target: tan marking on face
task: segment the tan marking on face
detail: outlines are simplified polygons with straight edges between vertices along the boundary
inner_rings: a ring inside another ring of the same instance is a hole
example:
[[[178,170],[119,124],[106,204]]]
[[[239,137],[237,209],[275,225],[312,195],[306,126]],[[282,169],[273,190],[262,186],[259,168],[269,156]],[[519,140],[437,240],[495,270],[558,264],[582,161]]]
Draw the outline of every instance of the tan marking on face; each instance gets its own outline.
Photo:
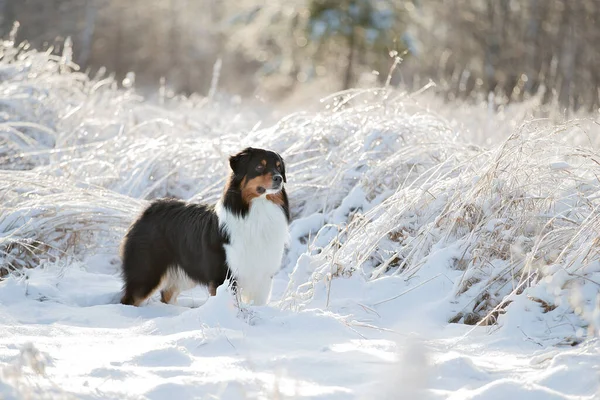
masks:
[[[282,192],[277,192],[279,193],[271,194],[267,195],[266,198],[270,201],[277,205],[282,206],[284,205],[284,200]]]
[[[268,189],[272,188],[272,173],[267,174],[258,176],[249,180],[243,179],[241,185],[241,189],[243,201],[247,204],[250,204],[251,200],[262,195],[258,191],[258,187],[263,187],[264,189]]]
[[[280,167],[281,166],[281,162],[279,161],[276,162],[276,167]]]
[[[263,159],[262,161],[261,159],[261,163],[263,167],[266,167],[267,165],[267,161]]]

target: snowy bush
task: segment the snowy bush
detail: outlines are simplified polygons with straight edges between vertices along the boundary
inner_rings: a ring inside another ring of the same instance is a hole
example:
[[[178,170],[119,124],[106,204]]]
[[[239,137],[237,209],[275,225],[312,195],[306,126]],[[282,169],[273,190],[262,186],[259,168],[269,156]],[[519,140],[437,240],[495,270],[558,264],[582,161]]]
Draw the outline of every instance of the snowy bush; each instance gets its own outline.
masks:
[[[366,279],[376,279],[385,274],[396,274],[409,279],[428,263],[429,257],[442,255],[449,269],[461,271],[461,277],[455,284],[454,295],[463,307],[448,319],[453,322],[493,324],[517,295],[525,295],[549,313],[560,306],[562,312],[570,310],[582,318],[577,325],[598,329],[599,325],[596,294],[598,289],[598,224],[597,220],[599,159],[592,148],[572,145],[575,136],[587,134],[574,123],[557,126],[542,126],[535,122],[524,124],[503,142],[490,148],[479,147],[459,140],[440,120],[428,115],[405,114],[398,110],[386,119],[394,128],[378,137],[379,151],[373,153],[340,203],[320,219],[326,226],[320,229],[307,223],[304,231],[293,224],[299,241],[309,232],[316,237],[310,244],[310,285],[305,284],[306,272],[300,261],[291,277],[290,297],[305,301],[314,295],[315,285],[333,277],[359,273]],[[366,158],[365,143],[370,144],[372,132],[366,127],[366,134],[343,145],[357,149]],[[358,106],[351,110],[354,119],[377,120],[372,106],[364,116]]]

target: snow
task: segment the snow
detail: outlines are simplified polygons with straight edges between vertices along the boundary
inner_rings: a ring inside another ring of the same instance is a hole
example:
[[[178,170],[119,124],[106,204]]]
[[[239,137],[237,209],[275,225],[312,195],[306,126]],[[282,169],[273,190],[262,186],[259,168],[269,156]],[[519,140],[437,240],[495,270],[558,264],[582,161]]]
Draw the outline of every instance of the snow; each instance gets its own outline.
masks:
[[[550,164],[550,168],[556,170],[567,170],[571,168],[571,166],[567,163],[563,161],[558,161]]]
[[[138,97],[132,89],[120,90],[110,78],[93,80],[71,70],[68,60],[29,51],[12,56],[14,49],[7,47],[0,66],[3,117],[0,145],[0,268],[14,270],[0,281],[0,398],[13,399],[193,399],[295,398],[320,399],[591,399],[600,397],[599,301],[600,263],[597,245],[600,170],[591,138],[599,128],[584,121],[558,126],[534,121],[518,129],[506,122],[511,110],[482,117],[479,109],[457,113],[449,106],[437,106],[434,113],[414,99],[394,92],[351,92],[346,105],[325,99],[322,110],[291,115],[264,129],[256,129],[258,119],[269,118],[228,99],[180,98],[158,107]],[[270,148],[284,154],[293,217],[289,244],[268,305],[239,307],[230,292],[222,286],[212,298],[201,286],[181,294],[177,305],[163,305],[156,295],[140,308],[118,305],[120,286],[118,247],[126,228],[151,198],[169,195],[196,201],[214,201],[222,190],[228,155],[247,145]],[[466,114],[458,123],[443,116]]]
[[[6,390],[2,393],[10,398],[11,381],[6,375],[8,368],[18,360],[21,349],[31,343],[50,360],[43,378],[23,370],[21,379],[27,379],[29,391],[40,394],[58,386],[62,394],[83,398],[200,398],[211,395],[221,398],[274,398],[278,396],[306,398],[397,398],[401,394],[429,398],[486,399],[514,395],[518,398],[565,399],[590,397],[597,393],[600,355],[596,341],[574,348],[542,348],[523,337],[481,332],[467,333],[466,326],[440,324],[436,316],[433,295],[450,286],[443,278],[417,288],[404,297],[378,306],[368,307],[384,296],[398,292],[398,284],[391,277],[370,285],[353,278],[332,283],[332,296],[335,300],[329,309],[313,308],[300,311],[282,310],[274,306],[254,307],[238,311],[231,295],[223,289],[206,301],[206,292],[198,289],[188,293],[177,306],[164,305],[155,298],[145,307],[135,308],[115,304],[120,283],[113,266],[98,261],[85,266],[70,265],[66,271],[57,266],[30,270],[27,284],[15,278],[5,280],[1,291],[0,344]],[[286,280],[285,274],[279,274],[277,283],[281,286]]]

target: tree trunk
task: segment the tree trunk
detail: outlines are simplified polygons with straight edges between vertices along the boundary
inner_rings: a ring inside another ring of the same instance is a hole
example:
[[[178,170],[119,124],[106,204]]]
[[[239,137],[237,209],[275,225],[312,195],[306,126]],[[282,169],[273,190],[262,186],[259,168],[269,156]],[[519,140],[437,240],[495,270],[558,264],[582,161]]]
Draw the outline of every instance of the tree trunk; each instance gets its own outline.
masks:
[[[355,35],[355,31],[354,27],[352,27],[350,35],[348,39],[349,41],[349,52],[347,62],[346,70],[343,87],[343,90],[349,89],[352,83],[353,71],[352,72],[353,67],[353,63],[355,48],[355,44],[356,40]]]
[[[561,80],[559,91],[559,104],[565,109],[567,114],[572,106],[571,101],[571,97],[574,75],[576,54],[578,50],[576,41],[574,37],[575,36],[574,27],[572,23],[572,10],[569,3],[565,2],[565,7],[562,14],[563,17],[561,22],[560,35],[563,39],[561,51],[557,56],[559,59],[559,73]]]
[[[10,0],[0,0],[0,10],[2,11],[0,15],[0,24],[1,34],[3,37],[8,35],[12,28],[14,22],[16,18],[14,7],[15,7],[14,2]]]
[[[114,16],[115,22],[114,20],[116,30],[115,37],[115,48],[113,56],[114,71],[118,79],[125,74],[122,71],[122,62],[123,54],[122,54],[124,46],[123,47],[123,42],[125,38],[122,31],[122,23],[123,19],[121,14],[124,10],[122,9],[120,4],[117,4],[117,8]]]
[[[77,58],[77,64],[81,67],[85,69],[88,65],[91,56],[92,50],[94,32],[95,32],[97,12],[97,5],[95,0],[87,0],[85,7],[85,21],[80,40],[79,47],[79,55]]]

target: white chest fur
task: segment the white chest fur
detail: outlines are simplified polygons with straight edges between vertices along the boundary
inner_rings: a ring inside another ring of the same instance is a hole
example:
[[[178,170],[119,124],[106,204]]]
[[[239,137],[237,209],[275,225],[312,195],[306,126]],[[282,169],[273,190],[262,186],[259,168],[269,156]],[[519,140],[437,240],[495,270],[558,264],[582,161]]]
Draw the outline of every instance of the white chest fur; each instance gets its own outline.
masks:
[[[220,225],[229,236],[229,244],[224,246],[228,265],[236,278],[243,303],[263,305],[269,301],[273,276],[280,268],[285,245],[289,242],[289,235],[287,219],[279,206],[262,196],[252,200],[248,214],[243,218],[235,215],[224,208],[220,202],[217,205],[216,209]]]

